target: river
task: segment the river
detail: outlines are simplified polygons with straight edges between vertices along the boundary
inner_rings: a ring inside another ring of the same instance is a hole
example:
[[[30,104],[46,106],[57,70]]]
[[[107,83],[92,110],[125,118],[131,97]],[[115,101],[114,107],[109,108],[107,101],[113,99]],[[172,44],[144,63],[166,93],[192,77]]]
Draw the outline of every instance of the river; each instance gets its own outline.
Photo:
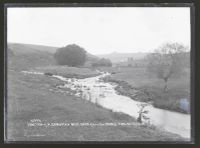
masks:
[[[51,76],[54,77],[60,80],[65,82],[65,84],[60,86],[58,86],[58,88],[63,89],[68,88],[74,91],[75,91],[75,96],[79,97],[80,98],[85,99],[91,102],[99,105],[103,107],[104,108],[112,110],[114,112],[121,112],[125,114],[127,114],[135,118],[138,118],[139,114],[138,112],[141,111],[141,105],[146,105],[143,110],[147,111],[144,115],[149,119],[143,119],[143,122],[146,123],[151,124],[155,126],[160,129],[173,133],[177,134],[185,138],[186,138],[190,139],[191,131],[191,126],[190,124],[191,118],[189,114],[185,114],[157,108],[153,107],[151,104],[142,102],[136,101],[126,96],[119,95],[115,90],[116,85],[114,84],[104,82],[100,79],[106,76],[110,75],[110,73],[100,72],[99,71],[100,75],[99,76],[82,79],[68,78],[63,77],[61,76],[55,75]],[[33,72],[23,71],[23,73],[32,74],[43,74],[45,73],[37,72]]]

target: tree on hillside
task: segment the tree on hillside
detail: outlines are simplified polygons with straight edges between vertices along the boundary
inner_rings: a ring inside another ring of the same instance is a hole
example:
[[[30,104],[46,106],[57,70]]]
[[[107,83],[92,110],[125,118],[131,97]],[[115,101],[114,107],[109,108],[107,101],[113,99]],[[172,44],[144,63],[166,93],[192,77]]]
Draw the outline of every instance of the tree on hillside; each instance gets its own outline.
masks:
[[[182,45],[178,43],[166,43],[158,49],[153,53],[149,54],[147,57],[148,63],[147,68],[148,72],[152,73],[152,74],[156,75],[157,78],[162,79],[163,79],[165,83],[164,86],[163,91],[166,92],[168,88],[167,81],[173,76],[180,76],[183,71],[184,66],[182,63],[183,59],[183,55],[185,52],[187,48]]]
[[[100,60],[96,60],[98,61],[92,63],[92,66],[95,67],[102,67],[100,66],[111,67],[112,66],[112,62],[108,59],[102,58]]]
[[[86,60],[86,51],[82,48],[77,45],[73,44],[69,45],[68,45],[65,47],[57,49],[56,54],[55,52],[54,56],[56,60],[59,65],[66,65],[74,67],[84,65],[84,64]]]

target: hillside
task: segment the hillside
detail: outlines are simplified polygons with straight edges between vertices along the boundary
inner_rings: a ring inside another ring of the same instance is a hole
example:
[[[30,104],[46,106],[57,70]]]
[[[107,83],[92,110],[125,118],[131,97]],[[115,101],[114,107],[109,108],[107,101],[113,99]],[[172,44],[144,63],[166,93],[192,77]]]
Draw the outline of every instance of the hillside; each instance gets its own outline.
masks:
[[[47,66],[56,65],[56,62],[53,56],[56,51],[59,47],[54,47],[39,45],[26,44],[16,43],[8,43],[8,51],[7,49],[8,57],[8,67],[12,69],[23,70],[33,67],[43,66]],[[85,65],[90,65],[91,62],[93,62],[99,58],[89,53],[87,53],[87,61]]]
[[[55,61],[51,52],[46,52],[54,49],[53,47],[41,46],[36,45],[20,44],[16,44],[10,43],[12,44],[8,44],[8,63],[8,67],[9,69],[18,70],[24,70],[28,69],[32,67],[43,66],[51,65],[55,65]]]
[[[44,52],[55,53],[55,52],[58,47],[54,47],[41,45],[25,44],[19,43],[8,43],[8,47],[15,50],[13,51],[16,52],[18,54],[24,54],[31,53],[40,52]]]
[[[134,59],[140,59],[144,58],[147,54],[148,53],[140,53],[142,52],[134,53],[120,53],[114,52],[109,54],[95,55],[101,58],[106,58],[110,59],[113,63],[123,62],[121,61],[128,60],[126,59],[131,57]]]

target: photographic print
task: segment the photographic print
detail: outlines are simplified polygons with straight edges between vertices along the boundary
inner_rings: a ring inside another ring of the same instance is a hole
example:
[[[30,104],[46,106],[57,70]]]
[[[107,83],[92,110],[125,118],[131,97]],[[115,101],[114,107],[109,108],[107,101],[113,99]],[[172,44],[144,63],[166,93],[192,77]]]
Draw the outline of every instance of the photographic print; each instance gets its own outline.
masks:
[[[7,5],[6,10],[6,32],[7,90],[5,100],[5,142],[30,141],[59,141],[63,142],[76,141],[98,141],[103,142],[108,141],[155,142],[190,142],[192,138],[191,133],[191,107],[190,77],[191,67],[190,57],[191,49],[191,6],[161,7],[157,6],[107,7],[97,7],[53,6],[45,7],[17,6]]]

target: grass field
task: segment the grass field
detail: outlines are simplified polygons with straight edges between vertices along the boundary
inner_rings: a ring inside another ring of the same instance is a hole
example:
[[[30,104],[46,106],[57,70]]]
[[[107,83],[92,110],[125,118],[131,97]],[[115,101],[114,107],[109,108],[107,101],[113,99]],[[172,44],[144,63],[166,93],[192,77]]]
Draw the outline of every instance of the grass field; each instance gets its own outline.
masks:
[[[86,68],[69,67],[67,66],[59,66],[54,65],[54,66],[38,67],[34,68],[33,70],[46,73],[51,73],[55,75],[58,75],[66,77],[83,78],[85,78],[100,75],[96,72],[97,71],[93,69],[93,70]]]
[[[182,76],[174,78],[169,79],[168,84],[168,88],[169,90],[165,93],[163,92],[164,82],[164,81],[155,77],[148,75],[148,74],[145,68],[135,68],[125,67],[121,67],[119,68],[99,68],[102,70],[107,71],[113,73],[113,74],[110,78],[111,81],[119,81],[119,83],[124,82],[126,82],[132,86],[147,93],[152,100],[153,101],[153,105],[159,108],[160,108],[187,113],[186,111],[181,108],[179,102],[181,98],[186,98],[190,100],[190,77],[189,70],[186,71]],[[123,94],[128,94],[128,92],[131,93],[131,89],[127,90],[126,88],[122,91],[126,92]]]

